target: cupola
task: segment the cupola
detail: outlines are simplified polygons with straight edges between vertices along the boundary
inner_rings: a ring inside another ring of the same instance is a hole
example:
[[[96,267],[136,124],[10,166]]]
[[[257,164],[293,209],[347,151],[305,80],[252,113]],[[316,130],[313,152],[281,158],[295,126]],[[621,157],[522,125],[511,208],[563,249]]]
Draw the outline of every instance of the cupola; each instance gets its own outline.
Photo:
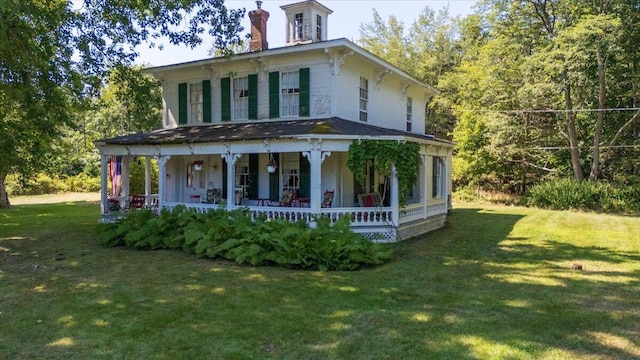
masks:
[[[288,46],[323,41],[327,41],[327,21],[328,17],[333,11],[318,2],[314,0],[309,0],[281,6],[281,9],[285,12],[286,32],[285,45]]]

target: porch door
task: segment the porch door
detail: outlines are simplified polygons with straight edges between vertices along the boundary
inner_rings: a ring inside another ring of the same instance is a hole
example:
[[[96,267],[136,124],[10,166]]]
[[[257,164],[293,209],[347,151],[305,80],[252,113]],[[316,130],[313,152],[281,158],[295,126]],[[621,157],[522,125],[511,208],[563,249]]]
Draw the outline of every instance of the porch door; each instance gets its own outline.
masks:
[[[189,161],[186,165],[186,178],[185,197],[184,202],[191,203],[199,203],[202,201],[206,200],[205,196],[206,192],[205,175],[205,168],[203,165],[200,170],[197,170],[196,167],[192,161]]]

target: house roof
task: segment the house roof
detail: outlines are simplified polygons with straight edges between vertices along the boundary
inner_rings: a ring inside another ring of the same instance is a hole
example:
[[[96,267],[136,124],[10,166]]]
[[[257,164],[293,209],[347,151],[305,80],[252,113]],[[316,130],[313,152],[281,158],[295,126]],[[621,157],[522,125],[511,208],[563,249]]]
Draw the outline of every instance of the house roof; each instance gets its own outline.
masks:
[[[293,139],[310,138],[343,139],[347,140],[376,138],[377,139],[405,140],[421,142],[436,142],[446,144],[453,144],[449,141],[435,138],[429,135],[424,135],[383,128],[364,123],[351,121],[335,117],[331,118],[282,121],[228,122],[204,125],[184,126],[167,129],[161,129],[146,133],[140,133],[95,141],[98,143],[108,145],[164,145],[246,141],[268,139]]]

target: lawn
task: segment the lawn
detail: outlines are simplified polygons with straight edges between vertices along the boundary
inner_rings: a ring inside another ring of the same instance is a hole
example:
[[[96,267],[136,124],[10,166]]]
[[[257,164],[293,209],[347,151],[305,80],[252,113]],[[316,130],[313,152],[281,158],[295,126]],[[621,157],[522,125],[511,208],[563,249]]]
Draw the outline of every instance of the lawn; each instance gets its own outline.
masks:
[[[94,233],[99,213],[96,203],[76,202],[71,203],[18,205],[0,212],[0,359],[248,359],[623,359],[640,357],[640,219],[632,217],[457,203],[445,229],[396,245],[396,258],[387,265],[355,272],[312,272],[237,265],[231,262],[201,259],[177,251],[136,251],[125,248],[107,248],[98,244]],[[572,269],[579,262],[583,270]]]

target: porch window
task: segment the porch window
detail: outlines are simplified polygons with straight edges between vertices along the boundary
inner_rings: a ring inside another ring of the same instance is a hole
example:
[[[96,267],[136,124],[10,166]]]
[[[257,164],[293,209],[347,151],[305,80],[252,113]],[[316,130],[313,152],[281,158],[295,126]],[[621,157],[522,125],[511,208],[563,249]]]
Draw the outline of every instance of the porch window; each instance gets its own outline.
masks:
[[[190,188],[201,188],[201,189],[205,187],[205,170],[196,171],[193,162],[189,162],[187,166],[187,187]]]
[[[364,175],[364,179],[359,179],[354,177],[354,203],[358,204],[358,195],[365,193],[373,193],[382,189],[375,190],[375,170],[373,161],[370,161],[365,169]]]
[[[299,157],[298,153],[282,153],[282,165],[281,182],[284,190],[294,190],[299,195],[300,183],[300,164]]]
[[[235,176],[234,193],[236,197],[236,204],[241,199],[247,197],[248,195],[250,183],[249,162],[249,158],[246,156],[244,156],[238,160],[235,165]]]
[[[191,123],[203,123],[203,89],[202,82],[198,82],[189,85],[189,95],[190,113],[190,117]]]
[[[300,98],[300,78],[299,71],[292,71],[290,72],[285,72],[281,73],[281,93],[280,116],[285,117],[299,116]]]
[[[294,40],[302,40],[303,38],[303,13],[298,13],[294,15]]]
[[[444,181],[444,176],[443,178],[444,170],[443,172],[444,164],[444,160],[440,157],[433,157],[432,182],[432,198],[439,198],[443,197]]]
[[[406,110],[406,130],[410,132],[412,130],[413,108],[413,102],[411,97],[407,97]]]
[[[359,119],[363,122],[367,122],[368,118],[368,80],[362,77],[360,78],[359,93]]]
[[[249,97],[249,90],[248,77],[233,78],[233,116],[234,120],[248,119]]]

